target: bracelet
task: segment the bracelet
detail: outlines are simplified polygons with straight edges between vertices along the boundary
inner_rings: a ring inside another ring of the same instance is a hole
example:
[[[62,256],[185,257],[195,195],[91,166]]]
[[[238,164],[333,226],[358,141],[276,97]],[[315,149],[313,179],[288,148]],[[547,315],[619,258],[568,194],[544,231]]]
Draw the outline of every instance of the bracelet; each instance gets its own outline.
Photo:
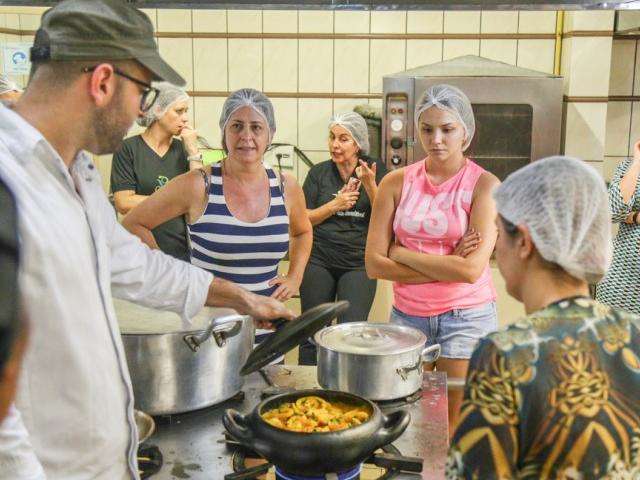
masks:
[[[191,161],[202,162],[203,158],[203,154],[200,152],[198,153],[193,155],[189,155],[187,158],[187,159],[190,163]]]

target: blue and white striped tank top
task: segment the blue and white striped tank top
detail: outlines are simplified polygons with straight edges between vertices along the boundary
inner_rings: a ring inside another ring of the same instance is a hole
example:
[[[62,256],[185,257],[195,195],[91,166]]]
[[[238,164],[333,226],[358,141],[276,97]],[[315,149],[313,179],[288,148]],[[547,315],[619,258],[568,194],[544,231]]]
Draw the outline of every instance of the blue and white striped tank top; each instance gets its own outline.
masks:
[[[256,294],[269,296],[277,287],[268,285],[269,281],[277,276],[278,265],[287,252],[289,245],[289,222],[278,177],[272,168],[265,165],[270,187],[270,207],[266,217],[255,223],[244,222],[234,217],[228,208],[224,199],[221,164],[212,165],[210,180],[209,199],[204,213],[198,221],[188,227],[192,248],[191,263],[209,271],[215,276],[231,281]]]

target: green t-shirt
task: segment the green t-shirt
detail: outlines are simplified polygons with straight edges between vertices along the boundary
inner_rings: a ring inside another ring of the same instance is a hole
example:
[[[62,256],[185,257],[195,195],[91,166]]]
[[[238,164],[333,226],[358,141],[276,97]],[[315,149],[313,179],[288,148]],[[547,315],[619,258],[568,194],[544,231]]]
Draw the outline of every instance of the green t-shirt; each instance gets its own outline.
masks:
[[[111,176],[111,188],[112,192],[127,190],[132,190],[139,195],[151,195],[173,178],[188,171],[187,155],[180,140],[174,139],[168,151],[161,157],[147,145],[140,135],[126,139],[121,147],[113,156]],[[152,232],[161,250],[166,253],[176,258],[189,262],[190,256],[185,218],[182,216],[168,221],[155,228]]]

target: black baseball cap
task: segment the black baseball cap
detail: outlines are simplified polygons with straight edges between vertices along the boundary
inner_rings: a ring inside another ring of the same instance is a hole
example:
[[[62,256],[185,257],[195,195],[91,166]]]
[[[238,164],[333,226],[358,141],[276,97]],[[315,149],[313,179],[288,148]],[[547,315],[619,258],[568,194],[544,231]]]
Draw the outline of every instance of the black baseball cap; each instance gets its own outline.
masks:
[[[31,61],[129,60],[133,58],[150,70],[154,80],[168,82],[178,86],[184,86],[186,82],[173,68],[161,58],[154,38],[153,25],[144,13],[122,0],[65,0],[44,13],[31,50]]]

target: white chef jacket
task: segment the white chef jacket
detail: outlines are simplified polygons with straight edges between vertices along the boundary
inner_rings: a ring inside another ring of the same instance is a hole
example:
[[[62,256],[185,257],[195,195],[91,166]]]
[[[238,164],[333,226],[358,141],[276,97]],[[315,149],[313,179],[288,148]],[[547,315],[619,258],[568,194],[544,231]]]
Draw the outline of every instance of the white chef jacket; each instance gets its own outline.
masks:
[[[19,279],[23,304],[31,323],[30,342],[24,358],[15,406],[0,427],[0,480],[48,479],[53,480],[102,479],[106,480],[137,479],[137,434],[134,421],[132,388],[111,295],[147,306],[177,312],[186,322],[203,307],[212,277],[209,273],[148,247],[121,227],[103,190],[100,175],[86,152],[79,153],[70,169],[39,132],[14,111],[0,105],[0,174],[17,198],[21,259]]]

